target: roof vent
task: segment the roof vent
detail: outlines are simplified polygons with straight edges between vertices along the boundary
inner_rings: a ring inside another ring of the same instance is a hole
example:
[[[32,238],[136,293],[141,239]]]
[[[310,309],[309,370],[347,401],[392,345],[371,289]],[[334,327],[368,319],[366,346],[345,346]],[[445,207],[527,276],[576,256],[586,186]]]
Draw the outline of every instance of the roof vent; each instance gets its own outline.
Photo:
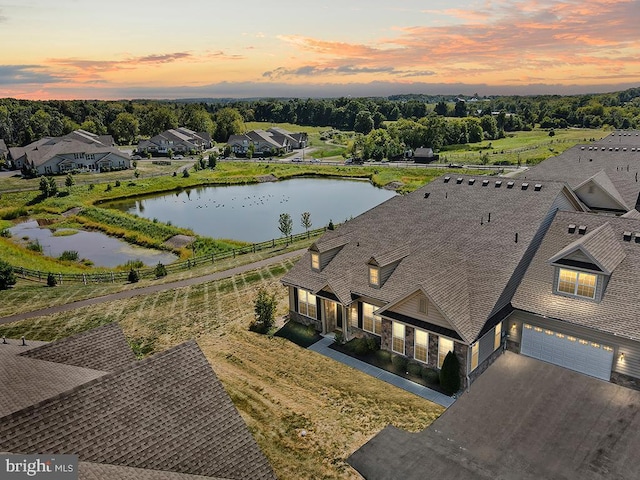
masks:
[[[529,184],[525,182],[525,183],[522,184],[521,187],[522,190],[527,190],[529,185]]]
[[[580,225],[578,228],[578,233],[582,235],[584,235],[586,233],[587,227],[584,225]]]
[[[581,150],[585,150],[585,146],[581,146]]]
[[[632,233],[630,231],[627,231],[623,232],[623,240],[629,242],[630,242],[632,237]]]
[[[601,151],[605,151],[606,149],[606,147],[602,146],[601,149]]]
[[[429,198],[430,194],[430,192],[425,192],[424,195],[425,200],[427,198]]]
[[[534,191],[540,191],[542,188],[542,184],[535,184],[534,187]]]
[[[635,235],[635,241],[636,243],[640,243],[640,232],[636,232]]]
[[[463,178],[462,177],[458,177],[456,180],[457,185],[458,184],[461,184],[463,182]]]
[[[471,178],[473,179],[469,179],[468,182],[469,185],[473,185],[475,183],[475,179]]]
[[[574,224],[569,224],[568,227],[568,233],[572,234],[575,233],[576,229],[576,225]]]
[[[450,181],[451,177],[449,176],[445,176],[444,179],[444,183],[448,183]]]
[[[513,188],[514,184],[514,182],[513,181],[509,181],[507,184],[507,188],[509,189]]]
[[[500,188],[502,184],[502,182],[503,181],[499,180],[495,182],[495,188]]]
[[[488,186],[489,182],[489,180],[483,180],[482,182],[482,186],[486,186],[484,187]]]

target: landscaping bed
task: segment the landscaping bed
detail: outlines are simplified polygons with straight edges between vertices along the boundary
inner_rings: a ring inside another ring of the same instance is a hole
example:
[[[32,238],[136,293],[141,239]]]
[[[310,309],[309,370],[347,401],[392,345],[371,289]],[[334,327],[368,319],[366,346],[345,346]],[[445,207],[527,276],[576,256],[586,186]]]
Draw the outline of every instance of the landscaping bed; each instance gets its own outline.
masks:
[[[294,321],[289,321],[275,333],[273,336],[285,338],[298,345],[303,348],[307,348],[318,341],[322,338],[317,332],[313,326],[306,326]]]
[[[377,367],[444,394],[448,394],[441,387],[439,381],[439,374],[437,370],[425,366],[415,361],[401,355],[394,354],[388,351],[380,349],[379,340],[372,338],[356,338],[344,343],[335,342],[328,347],[330,348]]]

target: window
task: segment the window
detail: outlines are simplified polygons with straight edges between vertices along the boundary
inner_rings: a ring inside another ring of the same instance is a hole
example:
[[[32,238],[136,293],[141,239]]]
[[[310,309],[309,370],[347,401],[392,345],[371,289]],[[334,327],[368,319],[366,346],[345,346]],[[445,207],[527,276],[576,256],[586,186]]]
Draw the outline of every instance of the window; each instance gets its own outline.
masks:
[[[494,337],[494,350],[498,349],[500,347],[502,338],[501,333],[502,333],[501,324],[502,323],[498,323],[495,328]]]
[[[426,363],[428,363],[428,333],[424,331],[416,329],[415,332],[414,358],[419,361]]]
[[[471,369],[472,371],[476,369],[478,365],[479,355],[479,345],[477,342],[471,346]]]
[[[597,281],[597,275],[560,268],[559,270],[558,285],[557,290],[559,292],[581,297],[594,299]]]
[[[427,314],[427,300],[425,297],[421,297],[419,300],[418,311],[420,313]]]
[[[393,331],[392,346],[392,350],[397,353],[404,355],[405,351],[405,325],[397,322],[393,322],[392,333]]]
[[[369,285],[378,287],[380,286],[379,279],[379,271],[378,267],[375,267],[369,266]]]
[[[347,312],[349,323],[351,326],[357,328],[358,326],[358,316],[357,303],[353,303],[348,307]]]
[[[381,335],[381,318],[377,315],[373,314],[373,311],[379,307],[366,303],[362,303],[363,313],[363,330],[377,335]]]
[[[320,270],[320,258],[319,253],[315,252],[311,252],[311,265],[312,269],[316,270]]]
[[[454,351],[454,342],[451,340],[443,337],[439,337],[438,346],[438,368],[441,368],[443,362],[445,358],[449,351]]]
[[[316,296],[307,291],[303,290],[298,290],[298,312],[306,316],[316,319],[317,317]]]

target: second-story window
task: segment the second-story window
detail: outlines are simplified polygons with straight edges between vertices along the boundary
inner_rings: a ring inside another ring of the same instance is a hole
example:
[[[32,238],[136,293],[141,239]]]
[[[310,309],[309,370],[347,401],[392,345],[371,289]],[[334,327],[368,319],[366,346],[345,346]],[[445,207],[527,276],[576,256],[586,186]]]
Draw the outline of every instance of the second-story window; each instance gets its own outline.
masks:
[[[371,286],[380,287],[379,269],[378,267],[369,266],[369,283]]]
[[[561,293],[593,299],[595,297],[597,281],[597,275],[589,273],[561,268],[559,270],[558,285],[557,290]]]

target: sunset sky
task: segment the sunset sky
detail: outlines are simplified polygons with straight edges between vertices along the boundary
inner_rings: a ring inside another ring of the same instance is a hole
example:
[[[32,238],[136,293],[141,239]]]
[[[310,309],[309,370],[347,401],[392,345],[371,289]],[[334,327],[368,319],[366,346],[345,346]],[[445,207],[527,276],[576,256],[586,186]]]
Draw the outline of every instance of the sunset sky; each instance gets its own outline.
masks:
[[[389,95],[397,93],[502,94],[605,92],[640,85],[640,0],[528,0],[524,1],[398,0],[320,0],[169,1],[165,0],[0,0],[0,97],[40,99],[86,99],[293,96]]]

